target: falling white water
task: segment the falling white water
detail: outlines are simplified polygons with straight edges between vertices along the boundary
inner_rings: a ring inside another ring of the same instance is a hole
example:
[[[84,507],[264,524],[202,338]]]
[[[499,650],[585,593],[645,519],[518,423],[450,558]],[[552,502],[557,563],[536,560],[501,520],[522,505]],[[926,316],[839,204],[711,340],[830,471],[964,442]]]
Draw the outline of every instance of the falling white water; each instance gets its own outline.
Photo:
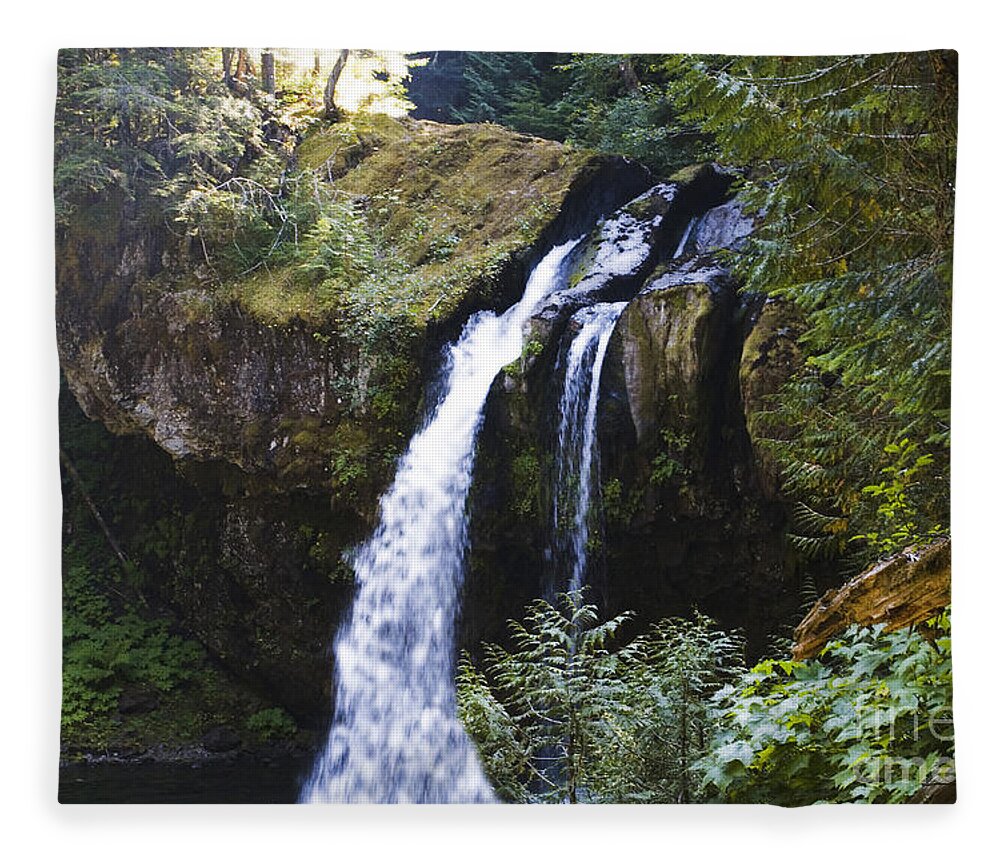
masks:
[[[596,421],[600,378],[606,352],[616,321],[626,306],[625,302],[596,304],[578,311],[571,320],[580,327],[566,352],[564,385],[560,403],[560,422],[558,442],[558,469],[556,489],[554,496],[554,527],[561,553],[570,572],[569,589],[580,589],[584,583],[590,534],[590,508],[596,469],[594,460]]]
[[[673,255],[673,259],[679,259],[683,254],[692,230],[699,219],[697,218],[693,218],[689,220],[684,232]]]
[[[475,442],[489,389],[498,372],[522,353],[524,323],[544,298],[566,283],[565,261],[579,239],[552,249],[531,272],[521,301],[501,316],[484,311],[469,319],[458,342],[450,348],[443,397],[400,461],[393,484],[381,500],[380,521],[374,533],[353,558],[357,589],[352,611],[335,641],[336,683],[335,715],[327,744],[301,794],[301,802],[488,802],[494,798],[474,747],[457,719],[454,686],[454,627],[466,545],[466,501],[471,481]]]

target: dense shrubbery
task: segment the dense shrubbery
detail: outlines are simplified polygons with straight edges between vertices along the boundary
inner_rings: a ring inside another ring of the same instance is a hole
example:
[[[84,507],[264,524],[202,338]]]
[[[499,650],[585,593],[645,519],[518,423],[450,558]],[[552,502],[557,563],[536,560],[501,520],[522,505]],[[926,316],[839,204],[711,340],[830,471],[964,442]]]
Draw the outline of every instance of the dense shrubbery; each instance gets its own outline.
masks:
[[[829,643],[819,658],[805,661],[765,660],[714,695],[711,705],[717,721],[708,753],[698,764],[707,781],[725,800],[737,802],[771,802],[791,805],[824,802],[903,802],[925,783],[954,775],[954,748],[951,704],[952,686],[950,616],[946,613],[918,631],[901,630],[886,634],[879,628],[849,628],[840,640]]]
[[[127,587],[105,568],[94,569],[78,546],[70,544],[64,549],[65,563],[63,574],[63,689],[62,722],[65,741],[80,737],[99,738],[109,715],[117,708],[121,694],[126,687],[134,687],[156,693],[168,693],[191,680],[205,658],[200,646],[171,632],[169,622],[162,618],[145,618],[132,606],[115,608],[108,595],[114,591],[116,579],[119,589]]]
[[[511,622],[513,651],[487,644],[483,671],[463,657],[458,674],[459,711],[501,799],[523,802],[707,802],[723,800],[797,805],[821,802],[897,802],[907,800],[923,783],[952,774],[954,749],[950,722],[951,668],[948,614],[930,622],[924,630],[883,633],[878,629],[851,628],[816,659],[804,661],[767,659],[746,670],[739,637],[717,629],[708,618],[668,619],[627,644],[613,644],[629,614],[602,622],[580,593],[570,593],[556,608],[541,600],[529,605],[525,623]]]

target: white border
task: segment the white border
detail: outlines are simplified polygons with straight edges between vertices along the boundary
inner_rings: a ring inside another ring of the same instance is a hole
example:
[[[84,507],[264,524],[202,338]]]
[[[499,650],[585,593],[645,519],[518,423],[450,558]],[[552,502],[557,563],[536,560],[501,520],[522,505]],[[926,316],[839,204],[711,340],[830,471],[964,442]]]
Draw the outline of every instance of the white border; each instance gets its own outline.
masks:
[[[133,1],[71,5],[38,2],[8,11],[3,70],[3,269],[3,461],[3,678],[3,842],[8,856],[40,856],[49,848],[73,857],[300,856],[308,852],[372,857],[424,848],[436,855],[565,857],[626,857],[637,851],[700,856],[937,856],[960,851],[965,838],[987,837],[997,770],[988,694],[995,689],[996,568],[992,550],[997,453],[990,410],[996,390],[997,289],[985,256],[994,250],[994,222],[997,63],[992,20],[959,3],[839,1],[828,6],[798,2],[572,4],[506,0],[496,3],[236,3],[175,2],[145,5]],[[955,616],[959,805],[939,808],[814,808],[792,811],[751,807],[465,809],[241,807],[57,807],[56,798],[59,653],[59,510],[56,425],[57,372],[52,291],[51,127],[55,84],[55,52],[59,47],[117,44],[181,45],[230,43],[296,45],[313,41],[355,47],[754,53],[820,53],[955,48],[960,52],[961,95],[955,319]]]

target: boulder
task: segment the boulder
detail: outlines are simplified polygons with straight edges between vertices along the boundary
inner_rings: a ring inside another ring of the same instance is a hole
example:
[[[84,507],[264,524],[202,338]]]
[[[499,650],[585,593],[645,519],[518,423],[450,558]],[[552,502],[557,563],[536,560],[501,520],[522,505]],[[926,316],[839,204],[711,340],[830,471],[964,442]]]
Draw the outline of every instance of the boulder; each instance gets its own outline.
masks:
[[[160,695],[154,690],[138,688],[125,688],[119,697],[117,710],[119,714],[127,716],[150,713],[158,709],[160,705]]]

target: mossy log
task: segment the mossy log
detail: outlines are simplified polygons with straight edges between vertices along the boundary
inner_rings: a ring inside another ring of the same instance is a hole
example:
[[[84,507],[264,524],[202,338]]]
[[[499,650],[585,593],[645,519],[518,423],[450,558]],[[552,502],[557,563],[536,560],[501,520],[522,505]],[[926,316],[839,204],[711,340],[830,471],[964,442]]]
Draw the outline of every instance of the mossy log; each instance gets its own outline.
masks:
[[[907,550],[885,561],[879,562],[838,589],[831,589],[816,603],[794,632],[793,658],[800,660],[816,656],[825,644],[853,624],[865,626],[881,624],[889,631],[917,624],[935,615],[950,602],[951,564],[950,538],[925,547]]]

